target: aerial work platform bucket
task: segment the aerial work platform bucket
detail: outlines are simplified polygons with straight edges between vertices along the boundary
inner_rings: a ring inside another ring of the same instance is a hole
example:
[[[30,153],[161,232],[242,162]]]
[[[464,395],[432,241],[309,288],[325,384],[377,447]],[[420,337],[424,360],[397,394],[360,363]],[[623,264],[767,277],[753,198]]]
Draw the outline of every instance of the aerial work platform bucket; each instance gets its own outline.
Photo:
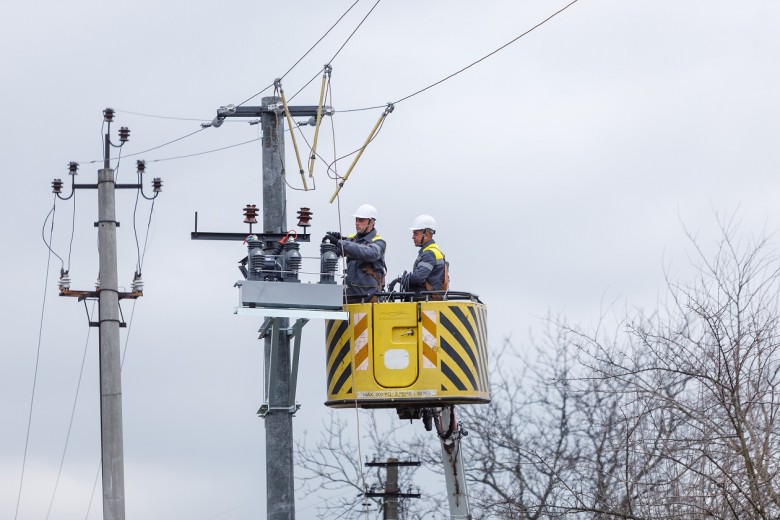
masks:
[[[356,407],[367,408],[423,408],[449,405],[490,402],[488,374],[487,315],[486,307],[474,294],[449,292],[445,295],[424,294],[418,302],[407,293],[380,294],[380,302],[348,304],[344,308],[349,314],[349,320],[326,320],[327,366],[327,406],[338,408]],[[432,295],[447,298],[439,300],[430,299]]]

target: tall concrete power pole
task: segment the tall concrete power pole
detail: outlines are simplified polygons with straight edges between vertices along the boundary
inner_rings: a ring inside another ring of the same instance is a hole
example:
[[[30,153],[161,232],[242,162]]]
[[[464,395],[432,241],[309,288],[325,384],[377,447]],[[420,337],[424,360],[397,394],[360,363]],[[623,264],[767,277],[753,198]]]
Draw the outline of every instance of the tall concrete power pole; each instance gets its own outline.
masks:
[[[119,128],[120,145],[111,143],[110,132],[114,111],[108,107],[103,113],[106,132],[104,139],[104,167],[98,171],[98,184],[79,184],[74,182],[79,165],[73,161],[69,164],[69,172],[72,178],[72,194],[66,198],[61,195],[63,184],[60,179],[55,179],[52,185],[54,193],[63,200],[70,199],[77,189],[96,189],[98,193],[98,220],[95,224],[98,229],[99,266],[98,285],[95,291],[70,290],[70,275],[63,269],[59,282],[61,296],[72,296],[84,299],[98,300],[99,317],[97,322],[88,324],[99,328],[99,354],[103,514],[103,520],[125,520],[125,512],[121,368],[120,335],[121,318],[118,301],[127,298],[135,299],[142,295],[141,272],[135,272],[132,292],[120,292],[118,287],[117,262],[117,226],[115,200],[115,189],[139,189],[146,199],[154,198],[161,190],[161,179],[153,179],[154,197],[147,197],[143,192],[141,184],[117,184],[115,174],[110,163],[111,146],[122,147],[128,140],[130,131],[125,127]],[[137,161],[139,179],[145,168],[144,161]]]
[[[289,319],[282,318],[278,324],[281,334],[268,336],[264,339],[265,380],[273,376],[268,371],[274,371],[275,386],[269,389],[268,402],[268,412],[265,417],[267,518],[271,520],[295,519],[294,497],[293,442],[292,410],[286,410],[290,384],[290,342],[288,334]],[[265,233],[283,233],[287,232],[286,209],[286,189],[282,172],[284,161],[284,119],[275,112],[265,112],[261,114],[262,136],[263,200],[263,229]],[[262,101],[263,106],[276,106],[281,100],[275,97],[264,97]],[[278,343],[276,347],[278,355],[275,365],[271,363],[271,343],[275,338]]]
[[[333,279],[337,258],[333,252],[325,272],[317,284],[299,284],[297,267],[288,268],[287,260],[277,257],[283,268],[273,260],[266,264],[260,258],[272,259],[279,255],[278,247],[286,242],[288,233],[284,155],[284,118],[332,115],[332,108],[321,106],[287,106],[282,97],[263,97],[261,106],[221,106],[211,126],[219,127],[227,117],[260,118],[261,125],[263,206],[262,233],[251,231],[252,218],[245,219],[250,225],[250,237],[245,233],[198,232],[196,214],[196,230],[192,234],[193,239],[218,240],[246,240],[250,248],[245,271],[246,279],[238,283],[241,305],[237,310],[238,314],[257,315],[265,317],[260,336],[264,339],[264,361],[265,401],[258,412],[265,422],[267,511],[263,518],[270,520],[290,520],[295,519],[293,417],[299,406],[294,402],[301,331],[310,318],[331,318],[346,319],[346,313],[341,312],[343,292]],[[293,245],[297,255],[297,242],[308,242],[309,236],[305,232],[285,245],[285,249]],[[295,325],[290,326],[290,315],[297,318]],[[294,336],[296,346],[291,349],[291,340]],[[262,244],[262,249],[256,249],[254,244]]]

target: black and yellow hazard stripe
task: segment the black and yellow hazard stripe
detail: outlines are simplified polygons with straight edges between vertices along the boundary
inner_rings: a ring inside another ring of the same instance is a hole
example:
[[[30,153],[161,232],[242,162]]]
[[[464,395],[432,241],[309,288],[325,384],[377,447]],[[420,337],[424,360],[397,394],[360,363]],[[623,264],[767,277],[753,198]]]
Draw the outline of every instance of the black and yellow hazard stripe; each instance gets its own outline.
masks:
[[[351,337],[348,320],[327,320],[326,325],[327,359],[327,385],[329,397],[349,397],[353,393],[352,382]]]
[[[457,391],[468,392],[489,392],[487,369],[487,344],[485,336],[485,316],[484,307],[475,309],[473,305],[453,304],[440,308],[440,346],[441,390],[445,392]]]

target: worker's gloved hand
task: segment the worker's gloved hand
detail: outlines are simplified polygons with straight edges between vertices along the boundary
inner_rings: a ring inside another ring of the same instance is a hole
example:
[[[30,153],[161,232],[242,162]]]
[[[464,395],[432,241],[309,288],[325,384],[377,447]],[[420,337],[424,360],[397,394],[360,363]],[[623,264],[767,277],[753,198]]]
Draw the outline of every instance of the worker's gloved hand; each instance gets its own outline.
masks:
[[[401,279],[400,275],[394,279],[389,283],[388,288],[388,292],[394,292],[395,290],[395,286],[400,283]]]
[[[341,235],[340,232],[336,231],[327,231],[324,238],[323,239],[323,243],[328,240],[333,244],[337,244],[340,239],[341,239]]]

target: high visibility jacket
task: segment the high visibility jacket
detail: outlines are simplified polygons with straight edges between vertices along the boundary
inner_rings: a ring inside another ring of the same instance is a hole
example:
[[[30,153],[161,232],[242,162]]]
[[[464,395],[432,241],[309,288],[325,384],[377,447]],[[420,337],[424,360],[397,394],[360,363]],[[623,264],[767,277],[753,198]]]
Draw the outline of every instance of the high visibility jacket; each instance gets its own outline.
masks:
[[[359,296],[366,295],[370,296],[383,289],[386,272],[385,257],[386,242],[378,233],[375,228],[369,233],[361,235],[353,234],[340,241],[336,253],[343,254],[347,259],[347,272],[345,281],[347,296]]]
[[[430,240],[421,246],[413,267],[409,280],[409,289],[416,292],[424,290],[430,290],[437,291],[445,289],[446,274],[446,261],[444,255],[434,240]]]

